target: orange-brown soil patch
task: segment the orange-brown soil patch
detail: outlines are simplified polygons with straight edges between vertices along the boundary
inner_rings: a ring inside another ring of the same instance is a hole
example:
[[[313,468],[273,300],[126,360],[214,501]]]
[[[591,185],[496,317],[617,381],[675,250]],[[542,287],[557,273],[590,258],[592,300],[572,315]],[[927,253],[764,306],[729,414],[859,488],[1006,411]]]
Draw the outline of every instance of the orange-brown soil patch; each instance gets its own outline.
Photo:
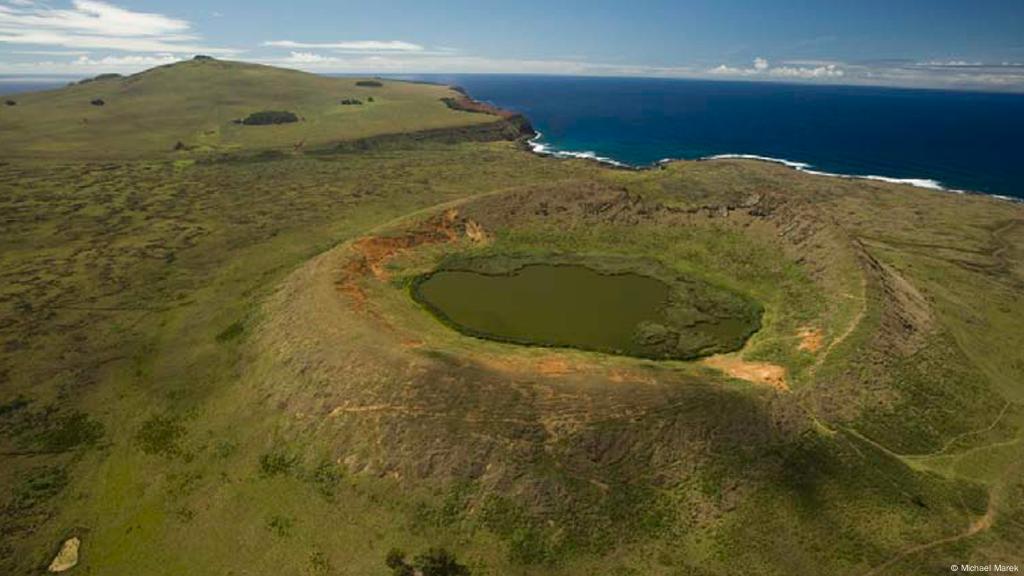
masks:
[[[785,368],[778,365],[761,362],[747,362],[737,357],[725,355],[716,355],[704,359],[703,364],[721,371],[734,378],[769,386],[780,391],[788,391],[789,387],[787,381]]]
[[[420,226],[400,236],[369,236],[358,239],[352,244],[356,255],[354,259],[355,264],[348,269],[353,271],[370,272],[379,280],[385,281],[389,278],[384,266],[393,258],[415,247],[454,241],[461,235],[456,229],[458,212],[453,209],[436,218],[430,219]]]
[[[568,357],[553,350],[549,354],[539,358],[527,356],[479,354],[473,356],[472,361],[489,370],[519,376],[541,376],[551,378],[579,376],[602,378],[614,383],[654,383],[653,376],[642,371],[625,367],[610,367],[600,363]]]
[[[439,216],[428,220],[406,233],[396,236],[368,236],[357,239],[352,244],[353,256],[342,268],[342,274],[337,284],[340,291],[349,296],[355,305],[360,308],[365,307],[366,299],[365,293],[358,283],[361,278],[371,275],[378,280],[387,281],[389,277],[386,267],[387,263],[396,257],[417,247],[435,244],[454,242],[464,236],[473,242],[484,242],[489,238],[483,228],[475,221],[459,218],[458,210],[450,209]]]
[[[820,329],[809,327],[804,327],[799,330],[798,335],[800,339],[798,350],[816,353],[823,345],[823,335]]]
[[[555,357],[551,358],[545,359],[537,363],[537,370],[540,374],[547,375],[564,375],[575,371],[568,361]]]

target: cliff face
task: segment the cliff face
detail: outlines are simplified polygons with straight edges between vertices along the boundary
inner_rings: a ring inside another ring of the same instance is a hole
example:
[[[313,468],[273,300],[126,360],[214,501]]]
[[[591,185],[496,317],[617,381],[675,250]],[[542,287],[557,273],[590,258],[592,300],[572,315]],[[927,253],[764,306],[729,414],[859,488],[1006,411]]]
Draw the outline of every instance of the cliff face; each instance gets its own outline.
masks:
[[[516,112],[499,108],[490,104],[475,100],[469,96],[462,87],[452,87],[453,90],[459,93],[460,97],[447,97],[440,99],[451,109],[466,112],[491,115],[499,117],[506,121],[518,131],[519,137],[532,137],[536,135],[536,131],[525,116]]]

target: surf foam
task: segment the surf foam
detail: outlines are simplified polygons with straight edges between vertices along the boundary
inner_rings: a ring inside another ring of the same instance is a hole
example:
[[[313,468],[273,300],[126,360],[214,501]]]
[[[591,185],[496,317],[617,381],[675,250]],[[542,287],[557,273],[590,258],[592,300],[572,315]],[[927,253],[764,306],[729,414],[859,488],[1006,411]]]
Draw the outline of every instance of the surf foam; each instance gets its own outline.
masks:
[[[562,158],[572,158],[590,160],[622,168],[637,168],[609,157],[599,155],[592,151],[565,151],[556,149],[540,141],[543,135],[541,132],[537,131],[535,136],[527,141],[533,152],[541,155]]]
[[[968,192],[964,190],[949,188],[937,180],[921,178],[899,178],[876,175],[858,175],[835,173],[817,170],[808,163],[753,154],[740,154],[719,154],[696,158],[700,161],[709,160],[738,159],[755,160],[780,164],[805,173],[813,175],[849,179],[859,179],[906,185],[928,189],[962,194]],[[622,168],[639,169],[644,167],[627,164],[609,157],[599,155],[592,151],[568,151],[560,150],[540,141],[543,135],[539,130],[535,136],[527,141],[532,151],[541,155],[562,158],[574,158],[590,160]],[[656,166],[664,165],[681,159],[665,157],[652,164]],[[1023,200],[1000,195],[990,194],[990,196],[1004,200],[1019,202]]]

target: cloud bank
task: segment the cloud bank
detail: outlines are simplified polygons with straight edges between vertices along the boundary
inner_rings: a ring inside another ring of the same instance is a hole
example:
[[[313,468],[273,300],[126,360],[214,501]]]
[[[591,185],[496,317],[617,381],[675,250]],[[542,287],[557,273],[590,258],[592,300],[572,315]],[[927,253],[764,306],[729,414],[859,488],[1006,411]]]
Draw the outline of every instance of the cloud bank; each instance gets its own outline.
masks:
[[[1024,64],[1013,62],[987,63],[954,55],[927,60],[889,60],[850,62],[830,60],[787,60],[774,62],[765,57],[754,58],[750,63],[692,64],[682,58],[678,65],[594,62],[583,58],[518,58],[513,55],[483,55],[449,47],[429,46],[412,38],[396,39],[269,39],[236,49],[211,45],[195,32],[191,22],[171,15],[131,10],[103,0],[56,0],[62,7],[33,0],[0,0],[0,74],[62,74],[81,76],[105,72],[129,73],[201,54],[235,57],[245,53],[245,60],[323,73],[507,73],[680,78],[730,78],[746,80],[942,88],[959,88],[1024,92]]]
[[[190,22],[160,14],[131,11],[99,0],[72,0],[70,8],[61,9],[23,0],[0,5],[0,44],[40,46],[85,50],[105,50],[156,53],[204,53],[228,55],[239,51],[204,45],[196,35],[190,32]]]
[[[418,44],[402,41],[378,41],[372,40],[325,43],[317,43],[299,42],[288,40],[276,40],[263,42],[263,46],[286,48],[324,49],[356,53],[421,53],[427,51],[424,47]]]
[[[847,73],[836,63],[823,63],[816,66],[786,65],[772,67],[767,59],[759,57],[754,59],[753,66],[748,68],[732,67],[723,64],[708,70],[709,74],[717,76],[727,76],[748,77],[762,76],[787,79],[822,79],[843,78]]]

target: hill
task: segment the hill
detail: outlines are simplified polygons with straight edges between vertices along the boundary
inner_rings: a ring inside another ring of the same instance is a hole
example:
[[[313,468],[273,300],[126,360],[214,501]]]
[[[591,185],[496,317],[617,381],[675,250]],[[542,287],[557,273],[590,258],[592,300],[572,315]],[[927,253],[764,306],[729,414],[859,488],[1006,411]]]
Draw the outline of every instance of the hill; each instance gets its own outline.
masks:
[[[224,136],[208,148],[173,151],[147,143],[124,116],[106,133],[60,132],[58,121],[39,111],[39,127],[5,124],[7,138],[32,143],[40,157],[15,153],[0,160],[0,574],[41,574],[70,538],[79,538],[79,556],[71,574],[397,574],[428,550],[443,546],[475,575],[945,574],[954,563],[1024,562],[1024,204],[878,182],[825,177],[749,160],[675,162],[648,170],[624,170],[530,154],[515,138],[523,125],[437,87],[383,81],[363,88],[409,115],[380,116],[380,133],[338,144],[326,130],[319,146],[294,147],[276,136],[310,125],[319,101],[323,120],[341,94],[368,100],[351,81],[203,60],[21,98],[25,106],[154,110],[155,86],[202,95],[221,66],[252,105],[230,105],[216,118]],[[636,275],[671,286],[664,308],[669,320],[628,334],[646,344],[687,343],[699,348],[693,359],[654,359],[620,349],[531,346],[459,332],[413,297],[412,288],[438,270],[487,275],[490,282],[514,275],[528,265],[589,267],[590,277]],[[696,335],[731,321],[730,309],[756,316],[733,347],[704,346]],[[306,114],[307,122],[241,127],[231,121],[262,111]],[[168,118],[187,118],[193,135],[207,112],[183,97],[159,107]],[[428,127],[414,109],[428,109],[437,121],[469,121]],[[340,115],[360,114],[374,105],[338,105]],[[268,78],[292,96],[267,96]],[[78,150],[109,148],[109,157],[93,158]],[[222,81],[217,98],[231,99],[232,82]]]
[[[371,82],[357,78],[332,78],[266,66],[202,58],[152,69],[132,76],[103,75],[91,81],[48,92],[18,95],[16,106],[5,106],[0,112],[0,154],[5,157],[40,158],[106,159],[166,156],[180,148],[197,153],[207,153],[274,148],[314,147],[377,136],[494,123],[494,116],[454,112],[443,101],[460,95],[449,88],[427,84],[384,80]],[[258,127],[235,123],[254,113],[281,110],[296,114],[301,120],[293,124]],[[344,106],[340,101],[355,98],[366,103],[362,106]]]

